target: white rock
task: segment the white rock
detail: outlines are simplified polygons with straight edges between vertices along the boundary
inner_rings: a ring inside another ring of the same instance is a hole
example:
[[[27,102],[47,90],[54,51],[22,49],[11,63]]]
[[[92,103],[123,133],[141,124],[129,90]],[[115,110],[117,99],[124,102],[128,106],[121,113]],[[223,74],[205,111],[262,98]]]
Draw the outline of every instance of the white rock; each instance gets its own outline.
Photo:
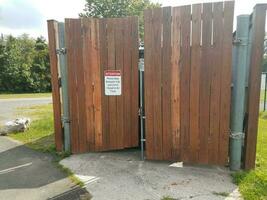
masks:
[[[4,126],[0,131],[0,135],[5,135],[12,132],[23,132],[28,129],[28,128],[30,124],[30,119],[28,118],[20,118],[10,121],[6,122]]]

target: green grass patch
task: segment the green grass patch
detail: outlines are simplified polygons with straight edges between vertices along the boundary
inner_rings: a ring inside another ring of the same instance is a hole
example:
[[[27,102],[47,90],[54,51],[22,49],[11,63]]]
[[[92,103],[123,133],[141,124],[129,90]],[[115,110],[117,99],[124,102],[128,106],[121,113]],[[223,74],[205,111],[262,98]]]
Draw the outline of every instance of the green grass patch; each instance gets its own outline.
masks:
[[[245,200],[266,200],[267,198],[267,112],[263,113],[260,113],[258,134],[257,147],[256,167],[255,170],[252,170],[248,172],[243,171],[235,173],[233,175],[234,182],[239,186],[239,189],[241,193]]]
[[[27,146],[35,150],[52,153],[55,152],[54,138],[53,119],[52,108],[52,104],[46,104],[48,105],[37,106],[22,108],[18,108],[19,111],[22,112],[26,113],[27,117],[30,117],[32,120],[30,127],[26,132],[22,133],[15,133],[9,134],[10,137],[16,140],[18,140],[22,142]]]
[[[22,107],[18,108],[18,112],[26,113],[26,116],[31,118],[32,122],[29,129],[23,133],[13,133],[8,135],[14,139],[22,142],[28,147],[32,149],[46,153],[52,154],[54,158],[54,164],[68,176],[73,183],[82,187],[84,185],[70,170],[59,163],[59,161],[66,157],[67,157],[71,154],[68,152],[56,152],[54,139],[53,116],[52,108],[52,104],[48,104],[46,105],[26,107]]]
[[[46,97],[50,97],[53,95],[50,93],[24,93],[20,94],[0,94],[0,99],[9,99],[24,98],[37,98]]]

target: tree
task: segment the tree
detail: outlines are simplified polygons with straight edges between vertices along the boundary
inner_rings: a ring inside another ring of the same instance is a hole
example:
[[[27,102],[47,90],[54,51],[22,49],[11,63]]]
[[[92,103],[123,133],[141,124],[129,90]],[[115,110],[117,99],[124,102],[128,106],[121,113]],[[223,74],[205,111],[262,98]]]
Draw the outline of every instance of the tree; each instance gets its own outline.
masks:
[[[36,39],[30,38],[25,34],[18,37],[9,36],[0,38],[0,92],[10,93],[17,92],[44,92],[51,91],[50,78],[48,51],[48,48],[45,40],[42,36]]]
[[[85,8],[83,10],[84,12],[79,14],[80,17],[87,17],[108,18],[118,17],[131,16],[138,16],[139,18],[139,28],[140,38],[143,39],[144,31],[144,27],[143,12],[145,9],[158,7],[162,6],[158,3],[153,3],[149,0],[86,0]]]

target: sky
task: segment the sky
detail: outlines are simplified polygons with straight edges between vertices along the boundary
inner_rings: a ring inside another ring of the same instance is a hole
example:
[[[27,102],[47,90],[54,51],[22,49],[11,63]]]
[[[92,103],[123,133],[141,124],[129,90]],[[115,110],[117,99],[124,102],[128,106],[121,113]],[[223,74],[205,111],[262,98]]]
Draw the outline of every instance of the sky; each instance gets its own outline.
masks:
[[[11,34],[16,36],[25,33],[29,34],[32,37],[37,37],[41,35],[47,38],[47,26],[46,21],[49,19],[54,19],[58,21],[62,21],[66,18],[77,18],[79,13],[83,10],[85,4],[85,0],[0,0],[0,33],[7,34]],[[267,3],[267,0],[235,0],[235,16],[242,14],[250,14],[253,8],[256,3]],[[175,6],[191,4],[205,2],[212,2],[215,0],[151,0],[154,2],[158,2],[162,4],[162,6]]]

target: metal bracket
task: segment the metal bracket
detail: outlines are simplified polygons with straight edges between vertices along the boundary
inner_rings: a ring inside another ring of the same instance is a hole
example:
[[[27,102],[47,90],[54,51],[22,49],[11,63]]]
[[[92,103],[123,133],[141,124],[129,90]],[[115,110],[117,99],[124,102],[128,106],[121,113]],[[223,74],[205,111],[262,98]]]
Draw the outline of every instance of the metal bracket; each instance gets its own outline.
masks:
[[[70,123],[70,119],[62,117],[61,120],[63,124],[66,123]]]
[[[242,45],[243,46],[247,46],[248,44],[248,38],[234,38],[233,43],[234,45],[238,45],[238,46]]]
[[[243,139],[245,134],[242,132],[230,132],[230,138],[237,139]]]
[[[61,55],[61,54],[65,55],[67,52],[66,48],[60,48],[56,49],[56,54]]]

